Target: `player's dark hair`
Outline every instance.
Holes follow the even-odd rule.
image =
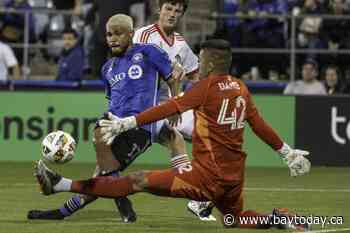
[[[231,68],[232,59],[232,55],[231,46],[229,42],[225,40],[219,39],[212,39],[204,42],[200,46],[202,50],[206,50],[204,49],[210,50],[210,57],[211,61],[215,64],[216,69],[225,72],[229,72]]]
[[[78,38],[79,36],[77,32],[77,31],[70,27],[68,27],[64,29],[62,33],[62,35],[65,34],[73,34],[75,38]]]
[[[169,3],[173,5],[176,5],[178,3],[183,5],[183,11],[184,9],[183,13],[185,13],[188,7],[188,0],[159,0],[158,3],[159,8],[160,10],[165,3]]]
[[[231,46],[229,42],[225,40],[221,39],[211,39],[206,41],[201,44],[201,49],[205,49],[206,48],[210,49],[227,50],[231,51]]]

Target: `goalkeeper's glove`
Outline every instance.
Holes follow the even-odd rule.
[[[278,150],[284,162],[286,163],[290,170],[290,175],[294,177],[297,176],[303,175],[309,172],[311,167],[311,165],[310,161],[304,156],[309,155],[309,152],[304,150],[292,149],[288,144],[284,143],[281,149]]]
[[[105,120],[105,119],[99,121],[99,126],[101,127],[102,139],[107,145],[111,145],[116,136],[120,135],[120,134],[133,128],[136,128],[137,126],[136,118],[133,116],[124,118],[120,118],[116,116],[109,112],[108,115],[109,120]]]

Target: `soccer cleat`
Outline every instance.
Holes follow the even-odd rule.
[[[62,178],[61,176],[47,167],[42,160],[38,160],[40,161],[36,162],[34,175],[35,175],[40,186],[41,193],[44,195],[50,195],[56,193],[53,188]]]
[[[273,226],[279,229],[291,229],[295,230],[299,232],[306,232],[311,230],[311,225],[307,223],[303,224],[298,223],[297,219],[296,221],[296,216],[298,215],[293,215],[290,213],[289,213],[288,209],[284,208],[275,208],[274,210],[273,208],[272,216],[270,217],[278,219],[278,224]]]
[[[200,202],[191,200],[191,201],[188,202],[187,207],[188,211],[195,215],[196,216],[202,221],[216,221],[216,218],[211,214],[214,206],[211,202]]]
[[[46,210],[48,211],[40,210],[30,210],[27,215],[27,218],[33,220],[63,220],[65,216],[63,216],[59,209],[54,209],[56,210]]]
[[[136,221],[137,217],[137,216],[134,210],[133,210],[131,201],[126,197],[120,197],[115,199],[114,198],[115,204],[116,204],[121,217],[123,222],[126,223],[132,223]]]

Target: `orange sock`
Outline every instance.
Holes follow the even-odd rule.
[[[103,176],[101,177],[97,177],[92,179],[79,181],[72,181],[71,191],[73,192],[91,195],[94,196],[113,198],[126,196],[134,193],[133,186],[132,188],[132,183],[129,177],[121,177]]]

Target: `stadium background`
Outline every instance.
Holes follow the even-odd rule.
[[[140,221],[134,226],[125,226],[116,220],[110,202],[102,201],[64,223],[60,224],[53,222],[33,224],[25,220],[25,212],[31,208],[49,208],[60,203],[68,196],[63,195],[53,199],[44,199],[38,193],[31,175],[32,171],[32,161],[40,158],[40,142],[45,135],[53,129],[62,127],[66,131],[79,138],[77,154],[75,160],[65,167],[57,167],[66,174],[81,178],[88,176],[93,169],[94,154],[91,142],[91,132],[94,120],[105,110],[103,90],[100,83],[90,78],[78,83],[55,83],[55,63],[44,59],[40,54],[41,50],[50,48],[59,50],[61,45],[60,37],[52,37],[51,44],[34,43],[10,43],[12,48],[24,48],[22,80],[0,81],[0,160],[2,175],[0,179],[0,210],[3,214],[0,219],[3,224],[0,232],[94,232],[103,230],[109,232],[222,232],[219,224],[199,223],[184,211],[185,201],[180,201],[156,198],[146,195],[141,195],[133,197],[140,213]],[[285,166],[275,153],[254,136],[250,129],[247,129],[245,148],[248,152],[247,189],[247,207],[267,212],[274,206],[290,206],[302,214],[329,215],[336,215],[345,217],[345,224],[337,226],[328,226],[324,230],[316,226],[319,231],[330,229],[330,232],[350,232],[349,220],[350,216],[348,198],[350,190],[349,182],[350,150],[350,96],[283,96],[282,92],[289,80],[297,79],[300,71],[298,54],[311,53],[308,49],[300,49],[295,46],[297,29],[294,24],[295,31],[291,30],[291,46],[275,50],[270,48],[233,48],[238,53],[253,53],[260,57],[270,53],[285,54],[283,58],[288,64],[288,77],[277,80],[264,79],[247,81],[247,84],[254,94],[254,99],[265,118],[287,142],[299,148],[305,148],[312,152],[310,158],[314,166],[311,175],[295,180],[289,178]],[[221,10],[224,1],[192,0],[179,29],[194,48],[198,47],[199,42],[214,34],[217,28],[223,25],[219,19],[227,17]],[[132,165],[131,170],[161,168],[167,165],[169,161],[166,150],[156,145]],[[48,11],[41,6],[34,9],[43,15],[60,13],[70,15],[72,11]],[[345,49],[336,51],[322,48],[313,53],[327,54],[348,53]],[[292,27],[296,19],[291,15],[284,15],[292,18],[288,25]],[[335,135],[339,136],[344,143],[337,142]],[[1,8],[1,12],[8,12],[8,9]],[[273,18],[281,16],[269,15]],[[150,1],[151,7],[155,1]],[[328,17],[318,14],[319,17]]]

